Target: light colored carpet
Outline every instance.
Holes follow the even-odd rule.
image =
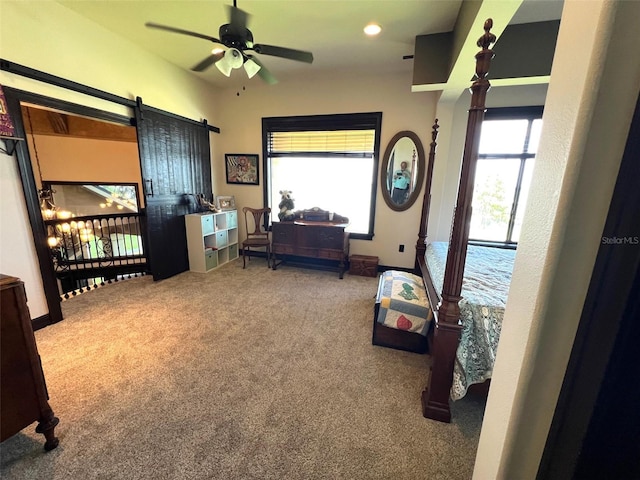
[[[63,303],[65,320],[35,333],[50,396],[50,403],[60,423],[56,430],[61,445],[47,454],[43,449],[43,436],[35,433],[35,423],[0,445],[2,479],[344,479],[462,479],[471,477],[484,406],[483,401],[469,397],[453,404],[453,423],[444,425],[421,417],[420,394],[426,382],[429,357],[371,345],[371,323],[377,279],[348,275],[341,281],[335,273],[284,266],[276,271],[268,270],[263,259],[252,259],[245,271],[238,260],[208,274],[185,273],[156,283],[149,276],[123,281],[82,295]]]

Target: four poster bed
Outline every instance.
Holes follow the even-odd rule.
[[[425,417],[444,422],[451,422],[450,399],[456,400],[463,397],[470,385],[482,383],[491,377],[515,255],[514,250],[468,245],[471,207],[481,125],[484,118],[486,94],[490,85],[486,78],[493,52],[489,47],[497,39],[490,31],[493,21],[489,18],[484,25],[485,33],[477,42],[482,49],[476,56],[476,78],[471,87],[472,96],[456,204],[449,242],[426,243],[432,176],[438,125],[436,120],[433,131],[419,233],[416,248],[415,274],[422,277],[433,316],[432,325],[428,335],[429,350],[432,360],[428,384],[422,394],[422,410]]]

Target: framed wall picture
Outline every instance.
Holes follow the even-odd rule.
[[[226,178],[227,183],[232,184],[238,184],[259,185],[259,155],[255,154],[225,154]]]
[[[235,198],[234,196],[216,196],[216,206],[220,211],[234,210],[236,209]]]

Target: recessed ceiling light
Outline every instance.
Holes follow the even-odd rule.
[[[370,36],[374,36],[380,33],[381,31],[381,26],[377,24],[373,23],[371,23],[366,26],[365,26],[364,30],[365,34]]]

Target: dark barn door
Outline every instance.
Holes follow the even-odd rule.
[[[155,280],[165,279],[189,269],[188,259],[184,215],[193,212],[195,204],[192,194],[199,193],[210,195],[212,191],[209,137],[209,131],[206,125],[170,116],[155,110],[139,107],[135,109],[141,167],[144,189],[146,236],[146,250],[151,273]]]

